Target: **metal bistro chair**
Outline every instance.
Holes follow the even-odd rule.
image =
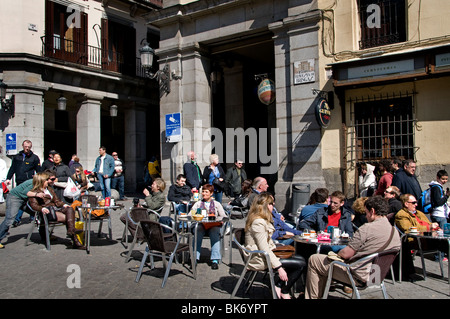
[[[140,225],[140,221],[147,220],[159,221],[160,215],[156,212],[162,210],[162,208],[155,211],[142,207],[132,207],[127,214],[128,215],[125,219],[125,225],[122,238],[122,243],[123,241],[127,242],[125,246],[128,248],[128,238],[127,233],[129,230],[129,222],[135,223],[136,227],[133,237],[133,241],[130,246],[126,257],[125,263],[129,261],[134,247],[138,241],[142,242],[146,240],[142,232]],[[169,235],[165,234],[165,238],[173,235],[171,234]]]
[[[266,274],[268,271],[270,282],[272,295],[273,299],[278,299],[277,294],[275,288],[274,275],[273,270],[271,266],[270,257],[268,253],[264,251],[257,250],[251,251],[243,247],[243,245],[245,242],[245,232],[243,228],[239,228],[234,230],[234,236],[233,240],[238,247],[241,257],[245,264],[243,270],[235,287],[231,295],[231,298],[234,298],[241,284],[244,279],[247,272],[249,272],[249,277],[243,284],[248,283],[248,286],[244,293],[247,293],[254,281],[259,271],[253,270],[248,269],[248,265],[253,255],[260,254],[264,256],[264,257],[269,268],[263,271]],[[246,257],[244,253],[245,252],[250,256]]]
[[[150,255],[151,269],[154,269],[154,265],[153,256],[160,256],[162,259],[166,269],[161,288],[164,288],[174,259],[178,253],[182,252],[189,251],[191,260],[191,264],[193,264],[194,254],[192,245],[188,243],[181,243],[182,235],[178,235],[178,240],[169,240],[164,236],[163,227],[172,231],[171,227],[149,220],[140,222],[143,234],[147,242],[147,246],[138,271],[135,281],[139,282],[147,257]],[[194,280],[196,278],[195,271],[193,271]],[[168,265],[166,259],[168,259]]]
[[[327,281],[322,299],[327,299],[330,287],[332,281],[340,282],[333,277],[333,270],[335,265],[345,267],[349,280],[352,286],[353,292],[352,298],[360,299],[360,295],[359,290],[363,290],[367,288],[381,288],[384,299],[388,299],[385,287],[384,280],[392,264],[399,252],[399,250],[387,250],[379,253],[375,253],[362,258],[350,264],[340,261],[335,261],[331,262],[328,274]],[[372,263],[370,276],[369,278],[370,282],[362,282],[353,277],[351,269],[360,268],[370,263]],[[380,271],[375,271],[377,269]],[[344,282],[343,284],[348,284]]]
[[[56,221],[48,221],[47,216],[41,212],[36,211],[32,209],[28,201],[27,202],[24,208],[26,212],[30,214],[35,216],[34,220],[31,225],[29,232],[26,239],[25,246],[28,246],[31,236],[35,227],[39,228],[43,225],[45,229],[45,240],[46,248],[49,252],[51,250],[50,237],[51,233],[52,233],[55,226],[62,226],[66,224]]]
[[[422,246],[422,241],[423,239],[416,237],[414,243],[415,247],[411,249],[416,249],[416,253],[420,255],[422,267],[422,273],[425,281],[427,277],[426,274],[426,269],[424,257],[425,254],[438,254],[440,270],[441,272],[441,277],[444,278],[443,261],[442,255],[441,255],[439,250],[435,249],[423,251]],[[395,227],[400,234],[402,245],[400,251],[399,273],[400,275],[399,280],[402,281],[402,265],[403,259],[402,261],[403,247],[403,241],[407,241],[409,237],[396,226]],[[410,253],[409,252],[404,253]],[[450,277],[449,280],[450,282]]]

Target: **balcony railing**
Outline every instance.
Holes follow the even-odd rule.
[[[121,53],[111,50],[107,50],[89,45],[62,38],[56,35],[51,36],[41,36],[42,46],[42,55],[51,58],[97,69],[112,71],[132,76],[144,77],[145,72],[140,63],[140,59],[133,56],[127,56]]]

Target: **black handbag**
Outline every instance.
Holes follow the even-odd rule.
[[[224,181],[220,181],[219,178],[216,177],[213,181],[214,190],[217,192],[223,191],[225,189],[226,183]]]

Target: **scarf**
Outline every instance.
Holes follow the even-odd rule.
[[[214,205],[214,200],[213,200],[208,203],[210,203],[208,213],[208,215],[216,215],[215,204]],[[200,206],[200,207],[203,211],[204,208],[206,211],[206,206],[204,201],[201,201]]]

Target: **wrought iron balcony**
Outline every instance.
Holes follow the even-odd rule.
[[[49,58],[72,63],[89,67],[96,69],[106,70],[120,73],[131,76],[145,77],[145,70],[141,67],[140,59],[133,56],[127,56],[119,52],[104,49],[62,38],[56,35],[51,36],[41,36],[42,46],[42,55]]]

